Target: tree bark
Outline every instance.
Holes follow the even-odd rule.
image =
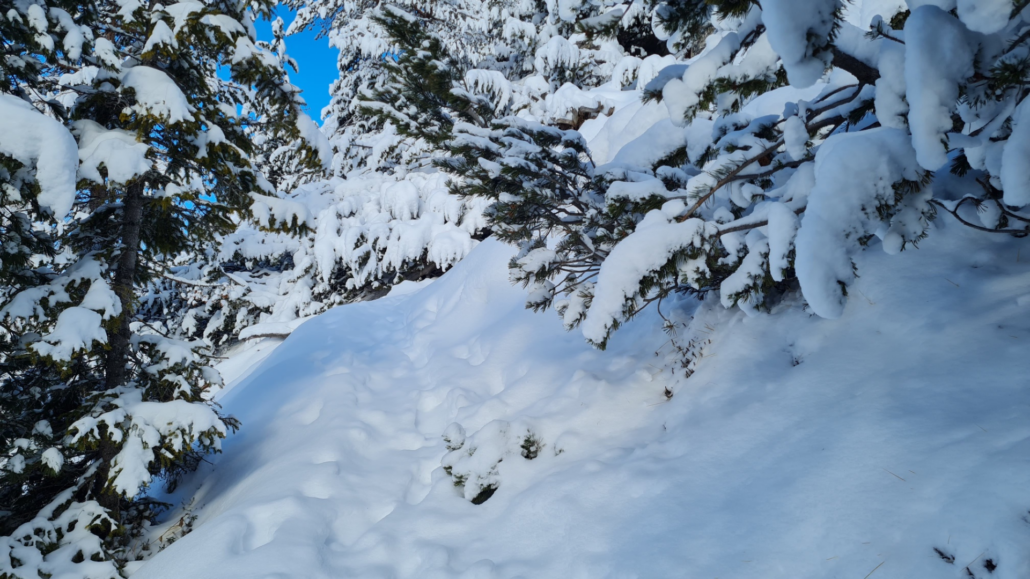
[[[131,333],[130,322],[133,312],[134,287],[137,268],[143,207],[143,185],[139,180],[127,187],[124,200],[120,238],[122,249],[118,258],[112,290],[118,295],[122,309],[116,330],[108,330],[108,343],[110,347],[107,354],[105,384],[107,390],[124,384],[126,377],[126,365],[128,358]]]
[[[119,235],[121,251],[117,259],[112,289],[120,299],[121,311],[116,328],[107,330],[108,348],[105,371],[105,389],[110,390],[126,383],[131,332],[130,323],[133,314],[134,288],[137,269],[144,200],[143,194],[144,184],[138,180],[126,188],[122,213],[122,221]],[[99,450],[100,465],[92,484],[92,493],[95,499],[117,519],[119,518],[120,497],[116,492],[104,491],[110,476],[111,465],[121,446],[110,440],[108,430],[102,426]]]
[[[833,49],[833,65],[852,74],[862,85],[875,85],[876,81],[880,76],[878,70],[866,64],[857,58],[844,52],[835,46]]]

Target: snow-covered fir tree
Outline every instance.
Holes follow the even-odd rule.
[[[603,346],[611,332],[645,306],[675,291],[707,293],[716,290],[723,305],[757,313],[797,284],[813,311],[823,317],[839,317],[856,274],[850,256],[877,238],[889,254],[913,247],[930,232],[932,219],[943,210],[968,225],[992,232],[1025,235],[1028,217],[1018,211],[1025,205],[1020,123],[1027,43],[1021,7],[1004,0],[985,3],[922,3],[910,10],[901,2],[871,7],[828,0],[807,2],[663,3],[653,7],[654,29],[682,61],[665,67],[640,87],[644,100],[665,105],[669,119],[651,125],[614,157],[591,150],[579,135],[532,124],[532,119],[497,119],[489,129],[461,125],[449,147],[457,155],[444,166],[462,177],[456,192],[495,199],[490,215],[494,230],[521,244],[524,252],[512,263],[515,278],[533,286],[530,306],[555,305],[568,327],[580,325],[587,340]],[[709,32],[701,50],[694,55],[699,31]]]
[[[333,43],[341,48],[340,81],[323,129],[334,146],[337,181],[314,183],[286,195],[311,229],[299,238],[264,233],[262,221],[246,221],[229,239],[231,269],[238,272],[234,299],[205,302],[194,318],[214,318],[229,341],[254,322],[288,325],[331,304],[383,295],[395,282],[440,274],[488,230],[524,248],[512,266],[514,280],[531,286],[531,307],[556,307],[568,328],[582,324],[587,339],[602,346],[613,329],[671,292],[717,293],[725,306],[764,311],[781,295],[799,289],[819,315],[838,316],[854,273],[847,256],[879,237],[888,252],[916,246],[940,210],[981,229],[1022,234],[1023,215],[1002,182],[1001,152],[1012,133],[1022,84],[1022,11],[1002,0],[975,8],[933,4],[812,2],[796,17],[781,5],[728,0],[615,4],[533,3],[446,4],[302,3],[292,30],[324,24]],[[955,32],[959,72],[919,60],[940,47],[918,35],[909,43],[905,30],[920,30],[922,15]],[[443,221],[464,231],[442,264],[430,258],[435,234],[403,235],[404,221],[436,215],[445,206]],[[824,182],[842,171],[841,162],[856,172],[850,195],[822,193],[818,167],[825,165]],[[635,118],[608,119],[617,106],[634,101]],[[938,103],[909,113],[909,103],[919,99]],[[407,210],[389,209],[406,189]],[[419,202],[404,183],[415,179]],[[1010,161],[1007,181],[1018,180]],[[389,223],[372,232],[369,221]]]
[[[217,233],[232,230],[235,213],[264,212],[269,227],[280,226],[273,190],[252,159],[255,134],[292,145],[296,168],[322,168],[317,129],[300,110],[301,102],[284,74],[282,56],[255,42],[253,18],[270,13],[271,3],[222,1],[147,5],[136,2],[103,2],[86,6],[19,2],[4,13],[5,84],[0,99],[0,162],[7,235],[3,303],[3,377],[0,386],[0,512],[0,577],[34,578],[46,576],[116,578],[130,554],[126,546],[161,506],[140,495],[148,485],[173,481],[238,425],[234,418],[221,415],[209,400],[221,381],[202,342],[175,339],[154,325],[155,309],[140,306],[138,295],[146,280],[172,276],[165,260],[183,252],[203,252]]]
[[[601,100],[583,91],[616,77],[629,86],[638,67],[651,70],[667,59],[665,46],[645,24],[646,12],[626,7],[583,6],[576,8],[540,4],[478,5],[347,3],[342,4],[297,4],[299,13],[290,30],[326,23],[331,41],[341,48],[340,75],[323,130],[334,145],[333,180],[293,188],[299,181],[283,181],[284,197],[309,227],[298,236],[269,233],[259,220],[245,220],[229,238],[208,271],[230,270],[234,276],[220,278],[223,286],[190,310],[185,326],[226,346],[240,336],[286,335],[294,324],[335,304],[382,296],[397,282],[436,277],[465,254],[488,230],[481,213],[490,200],[484,197],[460,197],[446,192],[451,182],[434,167],[451,135],[454,118],[485,126],[489,120],[517,113],[569,128],[610,111]],[[612,60],[630,63],[616,71]]]

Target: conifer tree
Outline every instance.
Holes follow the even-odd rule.
[[[253,207],[274,213],[274,192],[252,161],[255,124],[269,138],[296,144],[299,165],[319,170],[324,164],[301,114],[298,93],[287,81],[280,56],[254,42],[252,18],[270,12],[270,3],[225,2],[173,4],[99,3],[93,13],[49,11],[66,33],[62,50],[43,51],[44,62],[72,72],[45,81],[66,91],[49,119],[13,94],[0,95],[4,105],[53,132],[54,140],[70,146],[70,157],[47,167],[37,135],[27,135],[17,150],[4,150],[6,209],[15,208],[15,188],[35,192],[37,229],[51,232],[52,259],[41,250],[10,290],[1,311],[6,328],[5,377],[0,387],[5,424],[0,452],[1,508],[8,512],[0,532],[0,577],[118,577],[131,536],[154,512],[155,505],[138,495],[145,486],[173,478],[207,452],[218,450],[219,440],[238,424],[212,407],[209,397],[220,382],[201,343],[173,339],[155,330],[140,314],[138,292],[147,280],[167,273],[162,261],[183,251],[198,252],[234,225],[232,214]],[[46,102],[32,75],[8,76],[8,91]],[[30,4],[7,20],[19,16],[39,31],[40,5]],[[30,61],[34,46],[14,44],[4,47]],[[219,66],[228,69],[229,79],[219,77]],[[49,209],[50,225],[37,213]],[[290,220],[276,213],[279,224]],[[79,26],[69,14],[85,21]]]
[[[689,127],[692,143],[639,156],[646,164],[594,166],[589,150],[571,135],[501,117],[487,129],[461,125],[448,145],[453,157],[442,165],[460,176],[455,193],[490,198],[492,227],[523,248],[511,265],[515,279],[532,284],[529,306],[555,305],[569,327],[579,324],[588,340],[602,347],[614,330],[644,307],[675,291],[718,294],[723,305],[757,313],[798,285],[813,311],[825,317],[839,317],[855,274],[850,255],[876,239],[890,253],[916,246],[927,234],[937,212],[943,209],[965,224],[988,231],[1024,236],[1025,174],[1017,168],[1025,159],[1018,114],[1022,109],[1026,36],[1020,8],[999,0],[983,11],[962,6],[955,14],[932,6],[869,17],[865,30],[844,19],[849,6],[833,0],[796,3],[771,0],[760,4],[749,1],[669,2],[651,5],[655,33],[684,64],[672,64],[640,88],[646,101],[664,103],[675,125]],[[827,87],[811,101],[788,101],[783,114],[752,117],[741,112],[750,101],[790,85],[803,88],[817,83]],[[976,185],[959,199],[935,198],[934,174],[949,171]],[[579,27],[589,36],[607,36],[618,11],[612,17],[581,20]],[[960,57],[946,67],[930,55],[945,48],[943,42]],[[578,166],[577,179],[556,179]],[[629,144],[641,153],[653,145],[642,142]],[[549,156],[563,154],[567,168]]]

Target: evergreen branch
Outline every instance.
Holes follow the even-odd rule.
[[[685,214],[676,220],[682,222],[694,215],[698,209],[722,187],[731,182],[735,176],[739,174],[750,165],[774,151],[785,143],[782,138],[758,154],[746,160],[738,166],[729,172],[710,188],[708,192],[700,196],[696,202],[691,206]]]
[[[214,284],[192,281],[181,278],[167,274],[163,273],[160,275],[164,278],[174,282],[192,286],[197,287],[222,287],[228,284]]]
[[[868,85],[875,85],[876,81],[880,76],[879,71],[851,55],[834,46],[832,51],[833,57],[833,65],[853,75],[861,84]]]
[[[768,225],[768,219],[748,224],[743,224],[723,229],[719,229],[716,235],[722,235],[735,232],[746,231]],[[793,211],[797,215],[803,214],[807,207],[801,207]]]
[[[1011,234],[1017,237],[1024,237],[1030,234],[1030,228],[1022,229],[992,229],[969,222],[958,213],[958,209],[967,201],[977,201],[972,197],[965,197],[957,203],[953,209],[937,199],[931,199],[929,202],[943,209],[955,217],[961,223],[966,226],[980,231],[992,233],[1004,233]]]
[[[1015,18],[1030,4],[1030,0],[1022,0],[1016,4],[1012,11],[1010,15],[1010,20]]]

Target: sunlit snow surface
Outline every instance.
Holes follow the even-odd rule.
[[[1020,242],[1000,242],[950,225],[915,250],[889,257],[876,247],[859,255],[859,278],[841,320],[823,320],[790,303],[772,316],[749,317],[708,300],[698,311],[692,327],[713,340],[693,377],[680,383],[653,365],[665,340],[654,309],[619,331],[606,353],[591,350],[577,332],[564,333],[556,316],[523,310],[523,293],[507,281],[508,248],[488,239],[441,279],[413,293],[339,307],[304,324],[224,397],[225,409],[243,420],[243,430],[225,443],[225,452],[181,489],[184,497],[197,488],[197,528],[139,569],[132,578],[429,577],[523,578],[682,577],[862,577],[880,565],[873,578],[966,577],[965,565],[982,578],[987,558],[998,566],[990,578],[1030,577],[1030,419],[1030,357],[1030,254],[1020,257]],[[508,455],[498,467],[499,489],[484,505],[470,504],[440,467],[447,425],[458,421],[470,435],[495,419],[531,425],[545,445],[535,461]],[[942,561],[933,548],[955,557],[955,565]]]

